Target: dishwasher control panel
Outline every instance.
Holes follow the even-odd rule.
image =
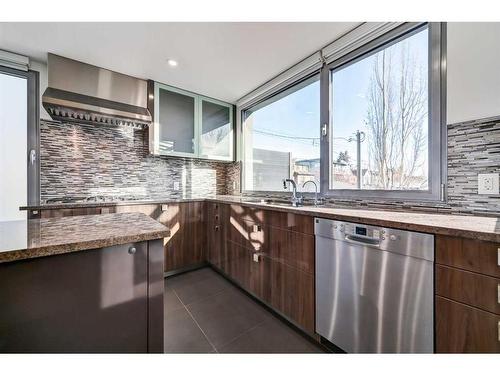
[[[385,250],[428,260],[434,260],[434,235],[391,228],[360,224],[319,218],[315,218],[315,235],[333,239],[375,247]],[[407,246],[411,241],[411,247]]]

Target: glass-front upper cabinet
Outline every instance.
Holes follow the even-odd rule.
[[[233,109],[231,104],[208,98],[186,91],[155,82],[154,89],[154,122],[150,131],[150,153],[157,155],[167,155],[229,161],[233,160]]]
[[[206,98],[200,98],[201,111],[201,126],[200,149],[200,157],[219,160],[233,160],[233,143],[232,106],[229,104]]]
[[[157,140],[155,143],[157,154],[166,155],[191,156],[195,156],[197,148],[196,139],[196,131],[197,99],[195,95],[159,84],[155,84],[155,111],[154,118],[157,125]]]

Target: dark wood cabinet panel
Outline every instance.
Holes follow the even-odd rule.
[[[441,297],[436,296],[436,352],[441,353],[500,353],[500,340],[499,333],[500,315],[496,315],[488,312]]]
[[[314,235],[302,232],[313,231],[313,218],[294,214],[288,215],[286,213],[260,210],[231,205],[227,213],[226,221],[227,225],[226,250],[227,254],[226,271],[229,276],[243,287],[306,331],[314,334],[315,303],[314,296]]]
[[[303,272],[297,269],[277,261],[272,260],[270,268],[270,286],[271,294],[270,305],[281,313],[289,318],[306,331],[312,334],[314,333],[315,306],[314,293],[314,275],[312,274]]]
[[[310,216],[297,214],[293,213],[270,210],[266,210],[258,208],[241,206],[232,204],[234,205],[230,205],[230,212],[231,216],[255,224],[263,224],[289,230],[314,235],[314,222],[313,217]]]
[[[261,224],[256,224],[250,221],[244,220],[234,215],[231,215],[228,225],[228,239],[241,246],[254,251],[262,251],[266,246],[266,235],[268,228]]]
[[[118,245],[104,248],[7,263],[0,265],[0,298],[2,305],[0,312],[0,352],[69,353],[83,352],[88,353],[110,352],[127,353],[163,352],[163,275],[162,271],[163,253],[160,240]],[[129,253],[128,249],[132,246],[136,248],[136,253]]]
[[[185,202],[187,203],[169,204],[165,215],[161,216],[160,222],[168,227],[171,233],[170,237],[165,239],[165,272],[176,270],[197,265],[203,263],[206,258],[205,254],[206,238],[205,223],[203,209],[203,202]]]
[[[291,213],[275,211],[269,211],[271,210],[265,212],[266,224],[271,226],[302,233],[314,235],[314,219],[310,216],[302,215]]]
[[[313,274],[314,272],[315,260],[315,240],[313,235],[305,234],[281,229],[274,227],[268,227],[268,246],[263,247],[266,255],[273,259],[291,266],[308,273]]]
[[[242,220],[250,221],[259,224],[263,224],[265,217],[265,210],[259,208],[249,207],[232,204],[229,207],[229,213],[232,217],[236,217]]]
[[[56,218],[72,216],[88,215],[92,215],[106,213],[113,213],[117,212],[115,207],[92,207],[88,208],[78,208],[58,209],[44,210],[40,210],[39,218]]]
[[[207,261],[220,270],[225,271],[227,262],[226,240],[227,232],[227,205],[215,204],[209,203],[207,207],[206,217],[207,227],[207,243],[208,247],[207,252]]]
[[[495,278],[445,266],[440,265],[436,265],[436,272],[435,276],[436,284],[436,294],[460,302],[500,315],[500,304],[499,297],[500,279]]]
[[[498,255],[500,244],[491,242],[455,237],[445,236],[441,235],[436,237],[436,263],[480,273],[500,278],[500,269]]]

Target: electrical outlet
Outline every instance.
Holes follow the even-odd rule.
[[[174,181],[173,184],[173,190],[175,191],[179,191],[180,189],[180,185],[179,181]]]
[[[478,174],[478,194],[484,194],[488,195],[493,194],[499,194],[499,173],[491,173],[489,174]]]

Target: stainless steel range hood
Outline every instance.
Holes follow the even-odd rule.
[[[138,128],[148,127],[152,120],[151,115],[147,107],[148,97],[148,86],[147,81],[49,53],[48,58],[48,87],[41,98],[44,107],[52,118],[56,120],[88,123],[100,125],[126,125]]]

